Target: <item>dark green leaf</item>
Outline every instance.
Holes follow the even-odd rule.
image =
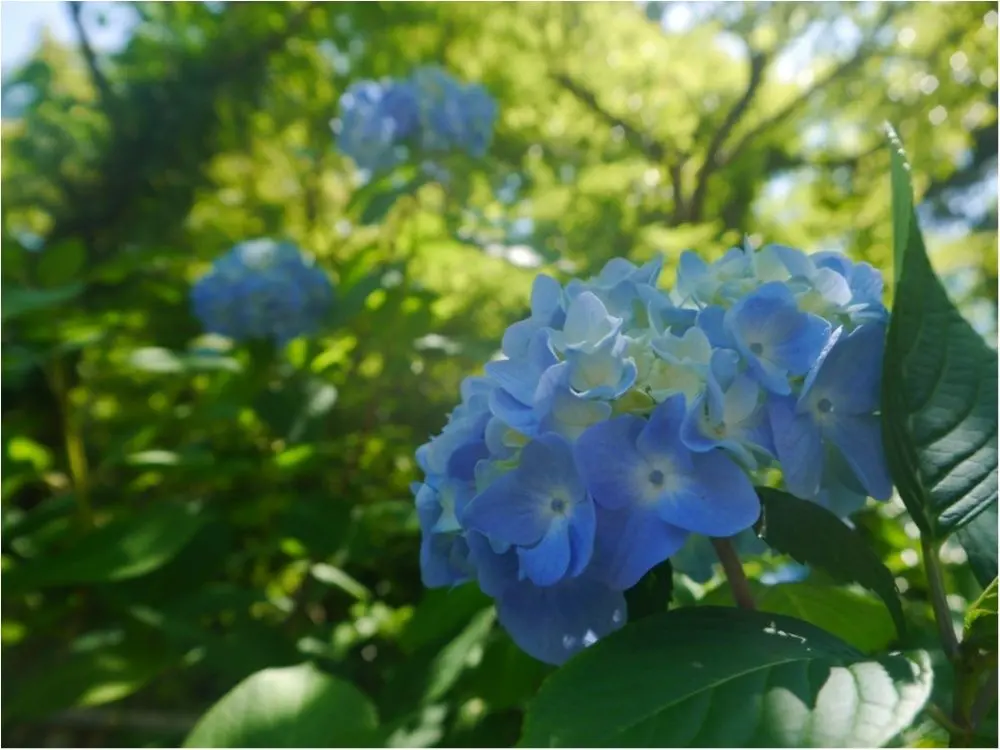
[[[250,676],[219,700],[201,719],[185,741],[185,747],[310,747],[373,746],[378,722],[375,706],[351,683],[320,671],[310,663],[291,667],[267,669]]]
[[[667,611],[672,598],[673,588],[673,569],[671,564],[668,560],[649,571],[639,582],[625,593],[628,613],[630,621],[635,621],[643,617]]]
[[[439,653],[432,663],[429,672],[429,684],[423,700],[427,703],[433,703],[443,697],[455,683],[477,653],[481,659],[483,645],[492,628],[496,618],[495,610],[491,607],[478,613],[458,636]]]
[[[985,586],[998,575],[998,502],[993,502],[985,510],[956,532],[955,539],[964,549],[973,572],[980,585]]]
[[[83,284],[73,284],[55,289],[31,289],[17,286],[5,285],[0,298],[0,318],[6,322],[31,312],[56,307],[77,297],[84,289]]]
[[[869,659],[831,635],[811,625],[780,615],[726,608],[698,607],[676,610],[635,623],[593,645],[551,676],[529,706],[521,745],[537,747],[607,746],[612,747],[871,747],[884,745],[915,718],[931,693],[931,666],[924,651]]]
[[[39,282],[46,287],[60,287],[70,283],[78,278],[87,260],[86,249],[80,240],[69,240],[56,245],[45,248],[40,254],[36,268],[36,275]]]
[[[896,288],[884,362],[883,387],[883,431],[887,458],[897,489],[916,523],[924,533],[940,540],[969,522],[997,497],[997,353],[990,349],[958,311],[931,267],[915,214],[907,164],[898,139],[892,138],[893,221],[896,251]]]
[[[467,585],[462,587],[433,589],[426,592],[413,614],[399,640],[400,647],[408,653],[412,653],[425,646],[440,642],[457,633],[461,627],[478,613],[490,605],[491,600],[475,585]]]
[[[995,578],[971,606],[965,616],[965,627],[963,643],[969,643],[978,647],[990,650],[996,650],[998,639],[998,582]]]
[[[421,187],[431,180],[425,175],[418,175],[401,185],[389,187],[376,193],[370,197],[361,213],[360,220],[361,224],[366,225],[376,224],[383,220],[398,200],[403,197],[414,194]]]
[[[11,692],[3,707],[5,720],[40,718],[66,708],[95,706],[119,700],[137,691],[169,664],[169,657],[163,650],[141,642],[125,641],[118,644],[102,646],[90,650],[59,655],[58,659],[42,665],[27,676],[18,679],[16,689]]]
[[[3,574],[3,584],[16,591],[26,588],[115,581],[139,577],[155,570],[171,560],[191,539],[207,520],[198,506],[164,503],[147,509],[135,516],[119,518],[85,536],[65,551],[25,563]]]
[[[774,549],[789,555],[799,562],[823,571],[837,581],[844,583],[857,583],[878,595],[885,603],[901,635],[905,630],[905,622],[893,576],[859,534],[822,506],[801,500],[783,492],[766,488],[757,488],[763,507],[758,535]]]
[[[807,582],[797,583],[785,583],[769,586],[750,581],[756,607],[761,611],[796,617],[825,630],[865,653],[872,653],[885,649],[896,637],[894,623],[882,603],[874,597],[843,588]],[[729,585],[723,584],[700,600],[703,605],[735,606]]]

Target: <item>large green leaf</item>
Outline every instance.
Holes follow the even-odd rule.
[[[761,611],[795,617],[819,627],[836,636],[865,653],[872,653],[885,649],[895,640],[896,634],[893,621],[881,602],[872,596],[844,588],[807,582],[785,583],[768,586],[750,581],[756,607]],[[730,586],[723,584],[700,600],[703,605],[734,606]]]
[[[800,562],[821,570],[841,583],[857,583],[874,592],[884,601],[900,633],[905,631],[905,622],[893,575],[857,532],[846,525],[830,511],[814,503],[803,501],[786,493],[766,488],[757,488],[762,504],[762,511],[758,534],[768,545]]]
[[[199,506],[164,502],[135,515],[116,519],[83,537],[71,547],[56,554],[27,562],[4,573],[3,584],[16,591],[29,588],[126,580],[150,573],[171,560],[192,538],[207,520]]]
[[[605,746],[656,747],[871,747],[884,745],[913,720],[930,695],[932,672],[927,653],[896,654],[870,659],[824,631],[798,620],[768,613],[712,607],[679,609],[634,623],[585,650],[547,680],[529,706],[521,745],[539,747]]]
[[[893,210],[896,257],[894,302],[888,334],[883,377],[883,430],[887,459],[899,493],[919,528],[939,540],[974,519],[997,495],[997,355],[960,314],[932,269],[916,218],[907,162],[898,139],[891,131]]]
[[[117,701],[137,691],[169,665],[171,656],[159,646],[133,640],[125,641],[78,652],[63,653],[16,680],[15,684],[3,706],[4,720],[20,720],[44,717],[60,710],[72,707],[89,707]]]
[[[367,697],[350,683],[321,671],[310,663],[291,667],[266,669],[250,676],[219,700],[201,719],[185,741],[185,747],[343,747],[372,746],[376,740],[378,720],[375,708]]]
[[[984,586],[998,576],[998,502],[993,502],[985,510],[956,532],[955,541],[959,542],[965,551],[974,574],[979,583]]]

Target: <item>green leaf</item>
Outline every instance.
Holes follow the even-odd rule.
[[[911,169],[900,139],[891,125],[887,123],[886,128],[891,150],[891,170],[890,174],[892,203],[894,282],[898,284],[900,272],[903,267],[910,226],[910,217],[913,211],[913,197],[910,176]]]
[[[424,703],[433,703],[443,697],[456,682],[463,672],[477,656],[481,659],[483,645],[493,626],[496,618],[495,609],[491,607],[478,613],[461,633],[439,653],[430,666],[428,687],[424,699]]]
[[[191,539],[208,519],[196,505],[164,503],[149,508],[135,516],[116,519],[84,536],[71,547],[59,553],[33,560],[4,573],[3,584],[15,591],[29,588],[116,581],[139,577],[155,570],[170,561]]]
[[[57,307],[79,296],[84,291],[84,284],[72,284],[54,289],[33,289],[17,286],[5,285],[0,296],[0,318],[4,323],[32,312]]]
[[[998,583],[996,577],[971,606],[966,614],[963,642],[988,650],[996,650],[998,639]]]
[[[967,555],[970,566],[979,584],[985,586],[998,575],[998,502],[993,502],[981,513],[970,522],[955,533],[955,540],[960,543]]]
[[[376,224],[383,220],[398,200],[403,197],[416,193],[424,185],[431,181],[427,176],[420,174],[407,181],[401,185],[389,187],[372,195],[366,203],[360,215],[360,222],[364,225]]]
[[[327,563],[315,563],[310,570],[312,576],[322,583],[336,587],[358,600],[363,601],[371,599],[371,592],[359,582],[341,569]]]
[[[17,687],[3,703],[4,721],[40,718],[70,707],[91,707],[119,700],[137,691],[169,665],[170,658],[161,647],[152,647],[147,643],[126,640],[120,643],[103,646],[81,652],[63,654],[17,680]]]
[[[997,497],[997,355],[962,317],[932,269],[917,222],[908,170],[898,139],[892,138],[892,176],[896,287],[884,361],[882,405],[883,436],[888,464],[902,499],[920,529],[937,541],[968,523]]]
[[[795,617],[825,630],[865,653],[872,653],[885,649],[896,637],[894,623],[882,603],[874,597],[843,588],[807,582],[785,583],[768,586],[751,581],[751,588],[757,610]],[[734,606],[731,590],[728,585],[721,585],[703,598],[700,604]]]
[[[932,672],[927,653],[894,654],[871,660],[824,631],[795,619],[767,613],[715,607],[682,608],[633,623],[582,652],[548,679],[528,708],[521,746],[538,747],[606,746],[613,747],[871,747],[884,745],[913,720],[930,695]]]
[[[857,583],[879,596],[885,603],[900,634],[905,631],[905,622],[893,575],[857,532],[846,525],[830,511],[814,503],[801,500],[783,492],[766,488],[756,488],[763,506],[758,535],[775,550],[789,555],[799,562],[821,570],[840,583]]]
[[[432,589],[424,592],[422,599],[415,609],[399,639],[399,645],[407,654],[411,654],[422,648],[444,640],[458,632],[462,625],[468,622],[478,613],[490,605],[491,601],[475,584],[451,588]]]
[[[54,246],[47,247],[40,253],[36,268],[36,275],[39,282],[46,287],[60,287],[73,281],[79,276],[87,261],[87,254],[83,243],[78,240],[70,240]]]
[[[201,719],[185,741],[185,747],[307,747],[370,746],[375,742],[378,720],[375,708],[366,696],[350,683],[321,671],[310,663],[290,667],[266,669],[248,677],[219,700]]]

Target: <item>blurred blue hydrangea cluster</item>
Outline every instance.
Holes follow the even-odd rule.
[[[460,150],[476,158],[484,155],[490,143],[498,110],[496,102],[481,85],[464,84],[439,67],[427,66],[416,69],[407,80],[363,81],[352,84],[340,98],[340,122],[336,124],[338,149],[353,159],[359,169],[374,173],[395,167],[407,158],[407,148],[413,148],[420,156],[432,156]]]
[[[615,258],[593,279],[562,284],[542,274],[533,283],[530,317],[510,326],[502,341],[503,357],[486,365],[484,376],[464,380],[461,400],[441,434],[419,449],[416,458],[426,477],[413,487],[422,530],[421,567],[425,586],[442,588],[473,580],[496,601],[500,621],[520,647],[536,658],[556,665],[623,624],[627,616],[624,594],[654,567],[671,557],[697,565],[697,544],[709,547],[708,537],[740,536],[759,544],[751,529],[761,512],[754,485],[780,469],[786,491],[844,513],[859,507],[867,496],[885,500],[891,495],[878,418],[881,364],[888,313],[882,302],[882,276],[873,268],[836,253],[806,253],[776,244],[755,250],[745,244],[710,265],[690,251],[682,256],[673,293],[657,289],[662,258],[640,266]]]
[[[225,336],[238,341],[253,339],[272,339],[279,346],[299,336],[315,332],[319,327],[332,302],[333,289],[327,275],[293,244],[264,238],[241,242],[215,261],[210,271],[193,285],[190,296],[193,310],[206,332]]]

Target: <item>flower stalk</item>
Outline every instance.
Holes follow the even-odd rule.
[[[730,539],[726,538],[712,538],[712,544],[721,563],[735,601],[738,607],[749,610],[755,610],[756,606],[742,565]]]

